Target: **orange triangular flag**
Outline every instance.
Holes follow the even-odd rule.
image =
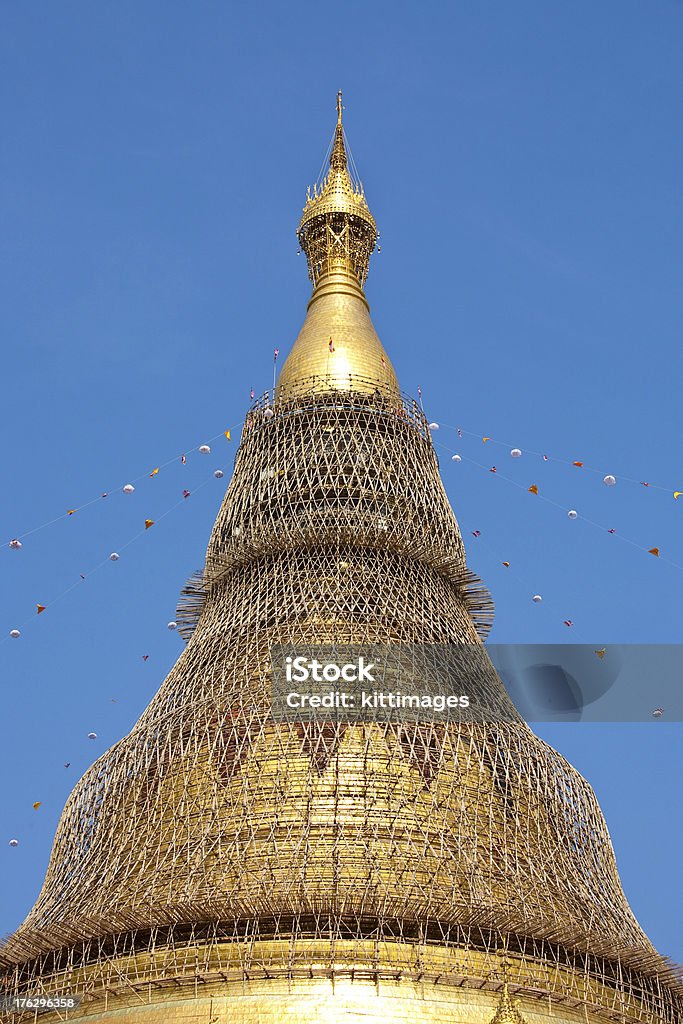
[[[529,492],[537,495],[539,493],[537,485],[533,484],[528,489]]]
[[[597,656],[601,659],[604,659],[606,651],[606,647],[601,649],[596,649],[595,652]]]
[[[43,801],[36,801],[38,802],[34,802],[32,806],[34,810],[36,810],[41,806],[42,802]]]
[[[492,438],[485,436],[482,439],[483,443],[485,443]]]
[[[70,509],[68,510],[67,511],[67,515],[71,516],[72,515],[75,513],[76,509]]]
[[[159,472],[159,467],[157,467],[149,474],[150,478],[158,474]]]
[[[674,499],[678,499],[683,493],[682,491],[674,491],[673,494]]]
[[[581,461],[574,461],[573,464],[576,467],[581,467],[583,466],[583,462]]]
[[[145,529],[149,529],[153,524],[154,526],[154,521],[150,519],[146,519],[145,522]]]
[[[47,607],[40,604],[37,604],[37,614],[39,614],[43,612],[46,608]]]
[[[648,549],[649,553],[657,557],[659,557],[660,552],[658,547],[653,547],[652,549]]]
[[[510,563],[508,561],[504,561],[502,562],[503,566],[508,567],[510,566]]]
[[[230,441],[231,439],[231,432],[230,430],[226,430],[224,433],[227,440]]]

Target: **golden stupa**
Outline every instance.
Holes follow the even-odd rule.
[[[644,936],[623,895],[605,823],[589,784],[519,719],[493,724],[279,722],[271,716],[271,647],[275,644],[481,644],[491,621],[491,600],[467,567],[460,531],[442,485],[427,423],[417,402],[404,396],[372,324],[363,288],[378,233],[361,187],[348,169],[340,96],[329,173],[306,203],[298,232],[314,287],[306,318],[274,391],[256,401],[248,412],[232,478],[210,539],[204,570],[186,586],[178,620],[188,645],[133,730],[99,759],[77,784],[62,813],[44,886],[27,919],[1,949],[6,1021],[37,1020],[30,1005],[12,1010],[9,1000],[76,996],[79,1006],[40,1013],[40,1021],[340,1024],[427,1021],[448,1024],[679,1024],[683,1008],[681,979]],[[508,700],[495,677],[490,688],[499,704]]]

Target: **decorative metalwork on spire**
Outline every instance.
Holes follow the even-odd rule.
[[[493,1018],[491,1019],[490,1024],[527,1024],[525,1019],[516,1007],[515,1002],[510,996],[507,982],[505,982],[500,1002],[497,1010]]]
[[[370,258],[377,240],[377,227],[367,204],[362,186],[354,181],[349,172],[343,125],[342,91],[337,95],[337,120],[328,173],[320,189],[314,188],[313,195],[309,192],[297,233],[300,245],[307,258],[310,279],[316,284],[324,275],[339,270],[351,275],[363,286],[368,274]]]

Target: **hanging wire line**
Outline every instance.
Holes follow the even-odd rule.
[[[534,594],[542,597],[541,603],[545,609],[545,613],[556,610],[559,614],[561,610],[557,600],[552,596],[548,600],[545,585],[541,592],[538,583],[534,583],[529,575],[519,568],[519,563],[515,561],[509,562],[510,552],[506,552],[504,557],[500,547],[493,550],[489,535],[481,534],[476,537],[476,550],[478,551],[480,545],[496,563],[495,567],[496,571],[502,568],[521,592],[522,585],[528,588],[527,594],[528,600],[532,602]],[[574,621],[573,617],[566,614],[566,609],[562,609],[563,621],[567,619]],[[473,543],[468,546],[468,551],[472,552],[476,551]],[[463,520],[459,519],[459,523],[463,524]],[[469,529],[470,533],[474,534],[473,530]]]
[[[634,483],[654,489],[674,494],[679,493],[677,489],[619,474],[618,479],[623,482]],[[540,457],[556,463],[571,466],[575,466],[574,460],[563,458],[523,447],[523,453]],[[463,435],[481,440],[483,435],[446,423],[440,423],[443,427],[457,431]],[[504,447],[509,449],[516,447],[508,442],[500,440],[491,436],[487,436],[487,443]],[[581,468],[587,472],[604,476],[606,471],[582,463]],[[680,491],[683,493],[683,483]]]
[[[44,605],[45,611],[52,607],[75,589],[80,586],[111,561],[111,556],[107,556],[83,574],[79,574],[80,578],[71,584]],[[176,509],[187,502],[184,495],[153,521],[155,527]],[[116,552],[120,553],[128,548],[149,531],[145,526],[122,545],[116,548]],[[214,479],[213,473],[199,484],[193,487],[192,494],[195,494]],[[4,637],[0,638],[0,645],[11,638],[7,632]],[[20,626],[22,632],[26,628],[27,622]]]
[[[352,152],[348,138],[345,130],[342,128],[344,142],[351,167],[351,175],[355,185],[362,191],[363,187],[361,178],[354,158]]]
[[[78,506],[33,528],[15,536],[2,544],[3,548],[8,548],[12,540],[22,540],[56,523],[68,518],[73,514],[80,512],[98,503],[106,496],[108,497],[120,491],[125,484],[119,484]],[[176,462],[182,460],[183,454],[176,455],[155,467],[154,476],[157,470],[161,470]],[[151,473],[147,471],[129,481],[134,484],[150,477]],[[243,426],[244,420],[228,428],[228,432],[236,431]],[[225,430],[209,438],[208,443],[225,436]],[[197,452],[199,445],[186,448],[187,453],[193,454]]]
[[[491,473],[491,467],[461,454],[460,452],[456,453],[441,442],[432,442],[439,447],[443,448],[451,454],[459,454],[461,459],[487,472]],[[645,553],[651,554],[651,550],[639,542],[615,532],[613,536],[622,542],[627,543]],[[498,479],[502,480],[523,491],[528,492],[529,488],[526,484],[521,484],[497,470],[493,475]],[[539,491],[532,496],[565,512],[569,511],[566,506],[546,496]],[[577,517],[602,532],[609,532],[610,528],[593,520],[581,513],[577,513]],[[682,571],[683,566],[663,556],[658,555],[662,561]]]
[[[319,172],[315,180],[315,186],[320,186],[326,176],[335,137],[335,133],[333,132],[324,155]]]

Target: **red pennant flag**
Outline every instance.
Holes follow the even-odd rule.
[[[46,610],[46,606],[40,605],[42,604],[37,604],[37,614],[40,614]]]
[[[583,467],[583,462],[581,461],[574,461],[573,464],[576,467]]]
[[[529,492],[533,494],[538,495],[538,489],[537,485],[533,484],[528,488]]]

